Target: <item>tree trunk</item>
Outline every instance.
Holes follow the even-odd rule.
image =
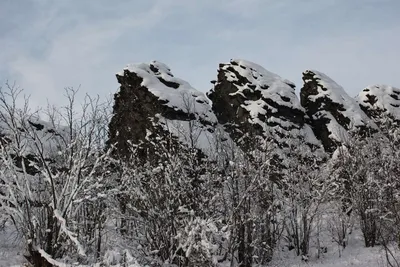
[[[239,243],[238,254],[239,267],[248,267],[244,264],[246,264],[246,252],[245,233],[245,227],[242,221],[240,219],[239,223],[238,232],[238,239]]]

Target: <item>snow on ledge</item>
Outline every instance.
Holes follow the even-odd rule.
[[[358,94],[356,98],[359,104],[369,109],[374,110],[380,110],[384,112],[389,115],[393,116],[395,120],[400,120],[400,89],[387,85],[383,85],[379,84],[377,85],[373,85],[366,87],[363,91]],[[374,103],[370,103],[369,97],[374,97]]]
[[[355,99],[349,96],[342,87],[325,74],[315,70],[306,70],[303,74],[313,76],[318,85],[317,89],[319,94],[307,96],[309,100],[314,102],[318,99],[326,97],[335,103],[342,105],[343,109],[338,110],[342,115],[350,120],[349,126],[349,130],[353,130],[357,127],[365,126],[377,130],[378,128],[374,122],[368,117],[360,107]],[[337,121],[330,112],[324,110],[320,110],[317,115],[321,117],[323,116],[329,118],[328,129],[330,132],[330,138],[340,142],[346,142],[349,137],[347,130],[341,125]],[[310,79],[305,79],[305,83],[312,81]]]
[[[143,79],[141,85],[147,88],[153,95],[166,102],[165,105],[175,110],[184,112],[189,114],[193,114],[198,118],[211,123],[216,123],[217,119],[211,109],[209,101],[205,94],[195,89],[187,82],[181,79],[174,77],[169,67],[165,64],[158,61],[151,61],[150,63],[128,64],[123,70],[115,75],[120,76],[125,76],[126,72],[133,73]]]

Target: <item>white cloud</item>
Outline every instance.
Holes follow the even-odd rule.
[[[49,17],[39,17],[22,35],[27,41],[46,37],[50,41],[43,57],[33,54],[29,51],[33,44],[22,43],[11,39],[6,46],[12,49],[1,49],[6,52],[0,54],[0,58],[7,62],[8,72],[30,93],[33,104],[43,105],[47,103],[47,98],[52,102],[60,102],[60,95],[64,87],[72,86],[77,88],[81,83],[84,90],[95,92],[102,83],[104,73],[100,73],[102,68],[107,69],[108,60],[112,59],[114,53],[122,53],[126,51],[114,51],[112,47],[114,41],[124,34],[134,34],[136,29],[149,30],[160,22],[168,13],[167,9],[163,9],[164,5],[155,5],[146,11],[134,16],[125,16],[97,21],[88,20],[75,27],[69,28],[66,24],[74,19],[74,14],[60,18],[55,17],[62,13],[63,5],[58,6],[51,6],[46,13],[53,14]],[[55,28],[51,24],[56,22],[64,29],[60,32],[51,32],[50,29]],[[112,80],[115,71],[108,73]],[[107,88],[114,91],[114,88]]]

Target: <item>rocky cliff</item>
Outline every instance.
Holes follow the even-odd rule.
[[[360,107],[354,98],[352,98],[345,92],[343,88],[326,75],[320,72],[312,70],[308,70],[303,73],[304,84],[300,94],[301,104],[306,110],[307,115],[311,118],[311,123],[315,134],[322,142],[327,152],[333,152],[337,146],[348,141],[351,135],[356,134],[368,134],[376,132],[378,128],[375,124]]]
[[[212,107],[219,124],[223,125],[234,141],[245,151],[254,149],[254,137],[259,137],[273,141],[277,148],[275,152],[281,162],[285,159],[285,155],[292,152],[294,146],[298,147],[301,143],[314,150],[318,150],[322,145],[316,138],[308,122],[308,118],[295,93],[295,84],[275,74],[252,62],[236,59],[224,64],[219,64],[218,76],[213,89],[207,94],[213,103]]]
[[[392,123],[396,123],[398,126],[400,122],[400,89],[391,86],[385,85],[373,85],[365,88],[358,94],[356,98],[362,110],[370,117],[380,126],[384,120],[389,119]]]
[[[121,72],[116,75],[121,89],[115,94],[113,116],[110,125],[110,138],[109,143],[115,145],[119,154],[125,157],[131,153],[132,144],[140,145],[140,155],[144,158],[153,157],[156,150],[165,149],[182,145],[187,148],[197,148],[201,153],[210,155],[214,153],[212,145],[215,141],[215,132],[217,128],[217,120],[205,95],[194,88],[187,82],[174,76],[168,66],[160,62],[154,61],[147,64],[130,64]],[[168,141],[162,145],[160,140]]]
[[[254,63],[244,60],[236,59],[219,65],[217,79],[212,81],[213,87],[207,94],[208,98],[201,92],[193,88],[189,83],[174,76],[168,66],[156,61],[145,64],[130,64],[121,72],[116,75],[121,88],[115,95],[114,115],[110,124],[110,143],[115,144],[120,155],[129,155],[131,143],[144,147],[141,155],[145,158],[151,156],[155,148],[159,149],[161,140],[169,140],[169,145],[177,147],[194,148],[210,158],[219,153],[220,144],[234,145],[244,151],[251,151],[256,145],[254,138],[273,141],[276,148],[275,153],[281,161],[288,154],[293,153],[293,147],[302,144],[313,154],[321,156],[333,153],[338,146],[346,142],[354,135],[365,136],[380,131],[375,121],[380,114],[386,114],[395,120],[400,120],[400,89],[387,86],[377,86],[367,87],[355,98],[350,97],[343,88],[326,75],[318,71],[308,70],[303,73],[304,84],[300,92],[300,101],[296,96],[294,84]]]

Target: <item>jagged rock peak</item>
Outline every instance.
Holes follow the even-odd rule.
[[[251,100],[254,95],[266,97],[285,106],[291,107],[299,110],[303,110],[295,94],[295,85],[290,81],[282,78],[276,74],[268,71],[259,65],[246,60],[236,59],[237,60],[232,60],[227,64],[220,64],[220,71],[224,74],[227,81],[235,85],[237,89],[235,92],[230,93],[231,96],[240,95]],[[252,110],[251,107],[247,107],[249,111],[253,112],[253,116],[257,110]]]
[[[259,65],[245,60],[235,59],[228,63],[219,65],[218,74],[218,78],[215,83],[214,87],[208,95],[213,103],[213,109],[220,123],[224,124],[233,137],[233,139],[239,139],[242,134],[252,131],[257,135],[271,138],[281,145],[291,139],[300,138],[311,144],[318,146],[320,143],[315,137],[311,129],[306,123],[306,119],[305,112],[298,99],[295,93],[295,84],[275,74],[268,71]]]
[[[360,107],[354,98],[350,97],[343,88],[325,74],[314,70],[306,70],[303,74],[304,85],[300,93],[301,104],[305,108],[307,113],[310,117],[313,125],[314,131],[323,144],[326,150],[331,152],[335,149],[337,145],[347,141],[351,132],[361,133],[367,131],[373,132],[378,130],[376,125],[364,112]]]
[[[205,95],[195,89],[187,82],[174,76],[168,66],[158,61],[151,61],[150,63],[132,64],[128,65],[123,71],[116,74],[121,89],[114,96],[113,116],[110,123],[110,133],[109,144],[116,144],[118,154],[124,157],[129,157],[131,144],[141,144],[140,157],[144,159],[155,159],[162,140],[168,143],[168,147],[188,147],[198,149],[207,154],[213,148],[210,144],[213,140],[213,133],[217,126],[217,120]]]
[[[400,122],[400,89],[391,86],[385,85],[373,85],[366,87],[363,91],[358,94],[356,98],[361,108],[372,118],[377,119],[382,116],[387,116],[397,122]]]
[[[247,79],[248,83],[258,86],[262,89],[266,86],[269,87],[277,82],[286,84],[287,85],[294,89],[296,84],[286,79],[281,78],[280,76],[267,70],[261,66],[255,63],[246,60],[240,59],[233,59],[227,64],[221,64],[220,67],[225,70],[230,70],[228,69],[234,70],[240,74],[240,76]],[[240,84],[239,77],[235,77],[235,75],[231,73],[231,78],[227,77],[230,81],[236,82],[237,80]]]
[[[130,64],[121,72],[117,73],[117,77],[119,82],[126,76],[130,74],[135,74],[138,78],[142,80],[140,84],[142,88],[146,88],[153,95],[159,99],[162,104],[172,109],[177,111],[195,115],[198,118],[206,122],[212,123],[216,123],[216,119],[212,111],[208,100],[204,94],[195,89],[187,82],[181,79],[174,77],[169,67],[165,64],[158,61],[151,61],[150,63]],[[132,88],[134,91],[140,88]]]

